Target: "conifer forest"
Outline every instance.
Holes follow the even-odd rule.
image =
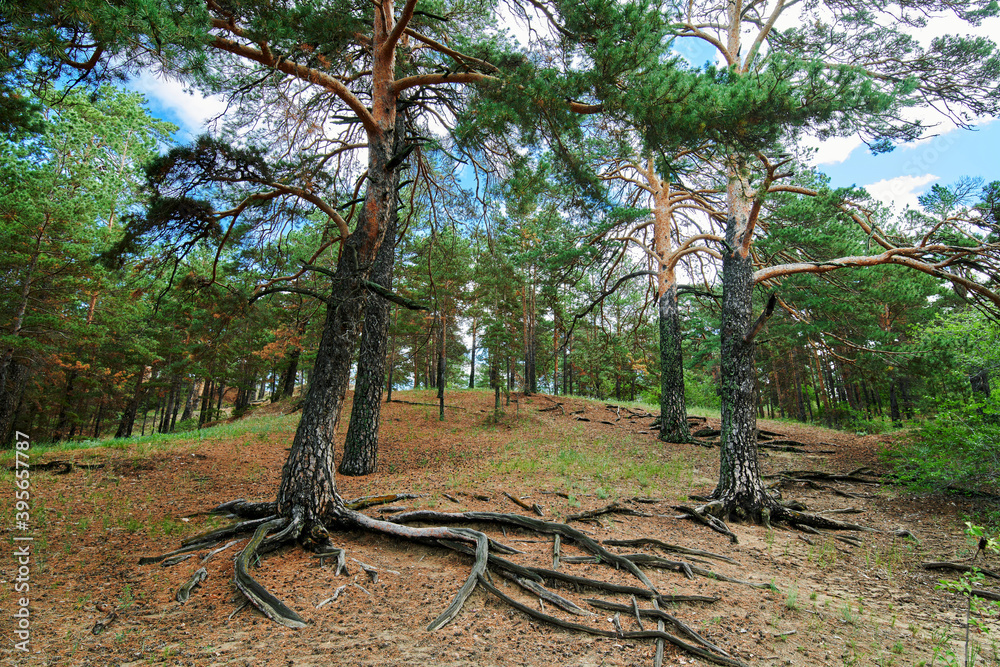
[[[830,665],[1000,665],[1000,162],[972,158],[955,137],[983,137],[1000,112],[1000,7],[995,0],[742,0],[674,2],[669,0],[5,0],[0,3],[0,493],[2,662],[14,665]],[[926,184],[905,206],[829,174],[819,150],[855,144],[876,165],[906,151],[934,156],[895,181]],[[177,114],[201,103],[216,109],[203,124]],[[936,175],[957,160],[967,171],[949,178]]]

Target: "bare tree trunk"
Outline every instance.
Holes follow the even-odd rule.
[[[69,374],[67,381],[63,400],[60,405],[53,436],[54,441],[62,440],[66,435],[65,431],[66,427],[72,419],[69,408],[73,400],[75,381],[78,375],[78,371],[74,368]],[[73,424],[75,427],[75,420]]]
[[[15,424],[29,374],[29,367],[25,364],[21,364],[17,360],[13,360],[8,367],[6,384],[0,394],[0,448],[13,447]]]
[[[185,421],[191,419],[193,416],[193,407],[198,383],[196,379],[191,380],[189,389],[185,400],[183,412],[181,416],[181,421]]]
[[[200,428],[209,421],[209,414],[211,406],[211,399],[214,388],[213,379],[207,375],[203,382],[198,427]]]
[[[659,438],[665,442],[684,443],[692,441],[687,421],[679,313],[676,282],[672,280],[665,284],[665,288],[658,298],[658,314],[661,374],[660,379],[660,404],[661,422]]]
[[[438,348],[437,371],[437,376],[439,407],[439,420],[444,422],[445,416],[444,406],[445,402],[446,355],[446,317],[442,314],[440,321],[439,332],[440,340]]]
[[[308,524],[305,540],[315,542],[325,539],[323,534],[315,534],[326,520],[334,520],[343,515],[344,505],[336,490],[334,474],[335,464],[335,431],[340,419],[349,381],[353,352],[360,330],[365,301],[364,285],[381,245],[392,242],[385,233],[396,214],[399,167],[390,168],[390,160],[402,150],[404,137],[395,118],[395,99],[377,86],[373,109],[392,116],[391,123],[381,126],[381,134],[369,136],[369,168],[365,201],[355,230],[346,240],[337,265],[323,329],[299,425],[283,470],[277,501],[278,512],[284,516],[299,516]],[[373,75],[376,80],[392,81],[392,58],[376,66]]]
[[[712,496],[721,501],[722,515],[761,522],[762,510],[776,508],[776,503],[766,492],[761,478],[756,437],[756,419],[754,399],[754,342],[752,336],[753,261],[749,249],[751,194],[742,159],[734,159],[731,168],[728,190],[729,208],[726,232],[728,247],[723,256],[723,286],[721,340],[721,429],[719,482]]]
[[[373,293],[368,293],[366,299],[352,410],[344,447],[343,457],[338,470],[340,474],[353,476],[372,474],[377,468],[380,413],[386,377],[386,359],[388,348],[388,334],[391,306],[389,301]],[[398,217],[393,206],[393,214],[388,217],[384,240],[378,250],[371,276],[371,281],[390,291],[392,287]],[[403,126],[399,122],[397,130],[402,132]]]
[[[131,437],[137,410],[144,393],[142,388],[145,372],[145,366],[140,366],[137,376],[136,384],[133,394],[121,416],[115,438]]]
[[[477,348],[476,346],[477,340],[476,336],[477,332],[477,322],[474,316],[472,323],[472,344],[470,358],[470,366],[469,389],[475,389],[475,381],[476,359]]]

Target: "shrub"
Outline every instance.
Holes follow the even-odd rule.
[[[901,440],[885,453],[900,480],[918,490],[942,490],[949,487],[958,487],[974,491],[997,483],[1000,479],[1000,425],[997,421],[996,397],[992,397],[991,405],[970,403],[955,405],[943,410],[935,417],[919,423],[906,438]]]

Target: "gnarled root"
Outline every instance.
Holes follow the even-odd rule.
[[[267,590],[251,576],[250,569],[262,554],[294,541],[316,551],[319,558],[337,558],[339,573],[346,565],[346,552],[333,546],[327,526],[371,531],[412,541],[445,547],[473,557],[470,574],[446,609],[428,625],[428,630],[437,630],[455,619],[478,585],[515,608],[545,623],[600,636],[624,639],[651,639],[659,645],[667,641],[690,654],[717,664],[741,667],[745,664],[708,642],[675,618],[659,610],[658,604],[683,601],[714,602],[719,598],[689,595],[661,595],[639,566],[675,569],[690,577],[698,575],[729,581],[733,580],[691,564],[643,554],[620,555],[611,552],[588,535],[568,525],[520,515],[489,512],[442,513],[431,511],[408,512],[389,521],[373,518],[340,501],[336,510],[321,521],[305,518],[303,508],[294,507],[290,516],[276,516],[273,503],[250,503],[240,500],[219,506],[216,511],[252,518],[186,540],[181,550],[162,556],[142,559],[142,563],[158,562],[169,556],[210,548],[225,539],[253,534],[235,559],[234,583],[252,605],[271,620],[291,629],[304,627],[307,621]],[[560,570],[520,565],[503,558],[498,554],[519,552],[495,541],[479,530],[448,525],[414,526],[414,522],[440,524],[464,522],[511,526],[571,542],[588,554],[587,559],[627,571],[633,575],[643,587],[624,585],[579,577]],[[516,601],[494,585],[490,573],[506,578],[533,596],[578,617],[592,618],[596,615],[542,585],[550,581],[632,596],[632,611],[640,630],[626,633],[618,623],[614,631],[562,619]],[[400,496],[382,496],[363,500],[360,506],[394,501]],[[642,627],[642,617],[657,619],[661,626],[654,631]],[[681,639],[663,630],[663,621],[671,622],[685,638]],[[204,578],[204,570],[185,587],[187,592]],[[654,609],[640,609],[637,599],[651,600]],[[725,556],[688,550],[699,555],[732,561]],[[587,601],[598,608],[610,609],[612,604]],[[664,549],[672,546],[649,540]],[[566,564],[580,559],[564,558]]]

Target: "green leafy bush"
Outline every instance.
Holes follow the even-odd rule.
[[[1000,412],[995,393],[988,404],[967,403],[942,410],[936,417],[920,422],[907,438],[902,439],[886,452],[886,456],[900,480],[919,490],[941,490],[951,487],[975,490],[995,485],[1000,481],[1000,421],[996,420]]]

